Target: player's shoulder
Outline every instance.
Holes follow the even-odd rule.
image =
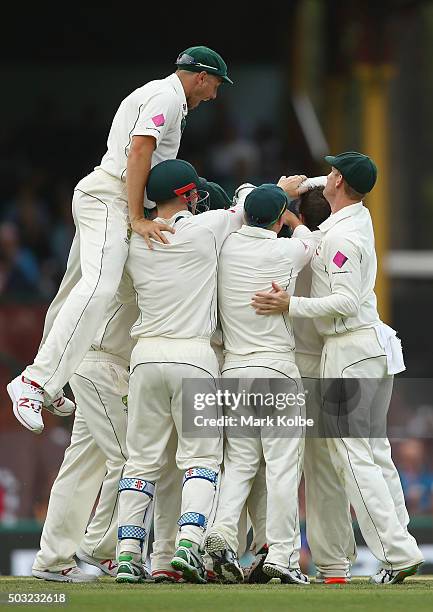
[[[132,92],[130,95],[145,101],[156,96],[163,96],[168,98],[166,99],[171,99],[176,100],[177,96],[175,91],[167,78],[150,81],[139,87]]]

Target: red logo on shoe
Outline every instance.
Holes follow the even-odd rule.
[[[66,575],[73,569],[75,568],[70,567],[72,568],[68,568],[61,571],[61,574],[65,576]]]
[[[111,559],[108,559],[101,562],[101,565],[107,565],[107,569],[110,571],[116,569],[117,565],[116,563],[113,563]]]
[[[21,398],[19,401],[19,407],[22,408],[31,409],[32,407],[32,406],[29,399],[27,398]]]

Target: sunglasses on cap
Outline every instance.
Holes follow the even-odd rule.
[[[203,64],[194,59],[193,57],[188,54],[183,53],[179,55],[176,61],[176,65],[180,66],[185,65],[191,65],[206,69],[217,70],[219,69],[215,66],[211,66]]]

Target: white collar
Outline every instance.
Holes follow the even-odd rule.
[[[175,90],[179,97],[182,104],[183,116],[185,117],[188,113],[188,109],[186,97],[184,88],[181,81],[176,73],[173,73],[166,78],[173,86]]]
[[[261,238],[268,239],[276,239],[278,235],[274,231],[263,228],[252,226],[246,225],[244,224],[237,233],[240,233],[248,236]]]
[[[158,217],[153,220],[156,222],[166,224],[172,227],[178,220],[185,218],[193,217],[193,214],[188,210],[181,210],[177,212],[169,219]]]
[[[335,213],[333,213],[324,221],[318,226],[321,232],[326,232],[332,228],[337,223],[343,219],[353,216],[357,215],[362,212],[365,208],[361,200],[361,202],[346,206],[341,209]]]

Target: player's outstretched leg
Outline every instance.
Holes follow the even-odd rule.
[[[236,552],[232,550],[222,535],[215,531],[210,531],[205,539],[205,550],[210,556],[213,562],[213,568],[220,581],[226,583],[240,583],[244,581],[244,576]]]

